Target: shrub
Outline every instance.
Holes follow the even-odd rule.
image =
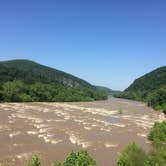
[[[95,160],[92,159],[87,152],[88,151],[82,151],[75,153],[73,152],[68,156],[64,164],[64,166],[96,166],[96,164]]]
[[[96,161],[91,158],[87,151],[81,151],[79,152],[73,152],[68,156],[63,164],[55,162],[51,165],[54,166],[96,166]]]
[[[144,166],[144,162],[146,161],[146,155],[144,151],[139,146],[134,143],[130,144],[126,147],[126,149],[121,153],[118,163],[117,161],[117,166]]]
[[[159,143],[155,143],[154,146],[154,150],[153,148],[152,152],[149,153],[146,161],[145,162],[145,166],[166,166],[166,145],[164,144]]]
[[[162,121],[164,122],[159,123],[161,122],[156,122],[151,130],[149,134],[149,138],[150,140],[158,142],[158,141],[161,142],[166,142],[166,121]]]
[[[32,156],[32,159],[28,162],[27,166],[41,166],[40,160],[38,156],[36,155]]]
[[[32,102],[33,100],[30,95],[26,94],[27,93],[23,93],[19,95],[21,103],[22,102]]]
[[[93,159],[92,158],[88,153],[87,151],[81,151],[79,152],[72,152],[66,159],[63,163],[56,162],[56,161],[52,163],[52,165],[50,166],[96,166],[96,161]],[[38,156],[36,155],[34,155],[28,163],[27,166],[41,166],[40,160]]]
[[[164,113],[166,110],[166,86],[163,86],[163,87],[154,91],[148,95],[147,99],[148,105],[153,107],[154,109],[158,110],[162,110]]]

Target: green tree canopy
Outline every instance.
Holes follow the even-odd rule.
[[[130,144],[129,144],[121,154],[119,159],[117,163],[117,166],[144,166],[144,163],[146,159],[146,155],[142,148],[141,148],[137,145],[134,143]]]

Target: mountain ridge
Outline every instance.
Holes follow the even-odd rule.
[[[166,66],[162,66],[138,78],[126,89],[125,88],[125,92],[127,92],[133,90],[137,90],[138,88],[142,90],[148,88],[150,90],[154,90],[166,84]],[[151,83],[155,83],[153,84],[150,86]],[[135,87],[138,85],[140,87]]]
[[[115,95],[115,97],[117,97],[129,99],[138,100],[147,102],[150,107],[151,105],[154,109],[159,110],[164,110],[162,111],[166,112],[166,66],[162,66],[146,74],[141,77],[136,79],[124,92]]]
[[[14,60],[2,61],[0,63],[0,101],[9,101],[13,102],[20,101],[90,101],[95,100],[106,99],[106,92],[97,90],[93,85],[84,80],[62,71],[43,65],[37,63],[30,60],[23,60],[18,59]]]
[[[0,61],[0,68],[4,67],[8,68],[12,68],[14,71],[15,69],[19,70],[20,73],[18,74],[20,75],[21,72],[33,72],[30,74],[35,74],[35,75],[39,80],[40,81],[44,83],[56,82],[56,81],[65,85],[73,87],[82,87],[80,86],[92,87],[92,85],[86,81],[77,77],[76,77],[73,75],[56,69],[43,65],[40,64],[30,60],[22,59],[14,59],[16,60]],[[67,85],[66,81],[67,79],[71,81]],[[47,75],[45,75],[45,70],[47,71]],[[33,82],[33,80],[29,80],[29,82]],[[62,76],[63,76],[63,78],[59,78]],[[17,75],[16,78],[17,80]],[[30,69],[31,67],[31,71]],[[2,71],[1,69],[0,71]],[[14,72],[13,70],[12,72]],[[1,72],[0,74],[2,74]],[[3,81],[2,79],[1,81]],[[25,79],[24,81],[26,81]],[[38,78],[39,77],[41,78]]]

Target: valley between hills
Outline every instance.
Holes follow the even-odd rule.
[[[0,123],[0,163],[4,166],[41,166],[41,162],[43,166],[80,166],[84,163],[85,166],[144,166],[165,166],[165,162],[166,149],[165,145],[166,139],[166,118],[164,114],[166,111],[166,67],[164,66],[144,75],[133,82],[124,92],[114,91],[105,87],[92,85],[84,80],[67,73],[27,60],[13,60],[0,62]]]

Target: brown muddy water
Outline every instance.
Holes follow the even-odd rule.
[[[135,142],[142,146],[145,150],[149,150],[151,148],[151,144],[147,139],[147,135],[154,122],[160,120],[164,120],[164,116],[147,107],[144,103],[120,99],[115,99],[113,98],[106,101],[87,102],[69,103],[0,103],[0,162],[8,166],[24,166],[28,159],[34,154],[39,154],[42,160],[43,166],[50,166],[52,161],[56,160],[59,161],[63,161],[68,153],[69,154],[73,150],[87,149],[97,162],[99,166],[114,166],[120,153],[128,143]],[[123,109],[122,114],[119,113],[118,109]]]

